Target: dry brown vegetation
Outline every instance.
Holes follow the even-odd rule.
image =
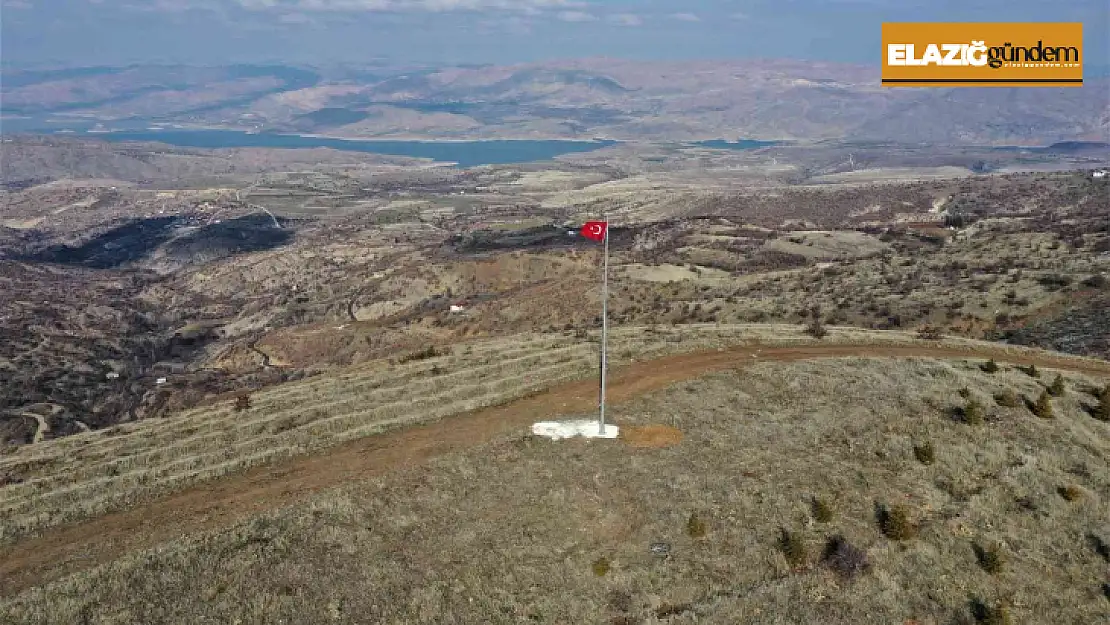
[[[1028,394],[1040,384],[1010,366],[988,375],[974,361],[848,359],[839,361],[752,364],[667,388],[614,408],[618,424],[647,425],[682,415],[683,442],[666,448],[634,448],[617,441],[545,442],[510,433],[468,453],[452,454],[395,474],[354,483],[222,530],[174,542],[6,599],[0,613],[20,623],[200,622],[438,622],[447,613],[462,622],[647,622],[665,612],[673,622],[948,622],[1006,612],[1014,622],[1098,622],[1110,616],[1110,605],[1101,597],[1106,562],[1087,535],[1105,541],[1106,500],[1110,478],[1104,459],[1110,432],[1082,409],[1087,397],[1062,396],[1057,419],[1043,422],[1019,406],[970,431],[947,418],[957,386],[985,395],[1005,389]],[[813,488],[835,496],[837,513],[831,522],[809,525]],[[926,466],[915,461],[913,440],[937,441],[936,463]],[[1069,501],[1055,493],[1061,483],[1081,487],[1086,495]],[[1100,381],[1065,372],[1074,388],[1101,388]],[[648,547],[661,541],[670,545],[667,557],[659,559]],[[894,529],[900,518],[915,529],[912,539]],[[885,524],[876,522],[876,501],[889,513]]]
[[[817,335],[824,324],[921,331],[924,341],[950,335],[1009,340],[1104,356],[1110,354],[1106,324],[1100,322],[1110,261],[1099,249],[1108,244],[1106,185],[1081,173],[1024,174],[863,186],[791,187],[747,193],[671,191],[669,203],[637,205],[601,183],[593,201],[568,208],[548,183],[522,187],[518,181],[543,172],[509,167],[469,170],[427,171],[267,174],[236,199],[234,189],[154,191],[144,189],[45,185],[4,196],[12,217],[38,224],[10,240],[0,271],[17,296],[0,304],[0,328],[14,337],[0,346],[0,429],[9,443],[24,444],[35,438],[35,418],[46,419],[51,437],[172,413],[206,401],[343,366],[448,347],[455,342],[525,332],[583,331],[597,325],[597,245],[569,238],[554,225],[608,210],[615,221],[611,312],[614,325],[767,322],[808,324]],[[304,219],[286,221],[278,232],[257,204]],[[966,217],[964,228],[952,232],[935,226],[953,215]],[[559,165],[567,177],[587,175],[574,167]],[[467,313],[453,315],[447,307],[461,300]],[[53,413],[32,408],[37,403],[58,406]],[[40,280],[14,280],[30,271]]]
[[[1108,616],[1104,587],[1110,406],[1105,360],[1071,358],[969,339],[1010,340],[1103,357],[1109,356],[1110,186],[1081,172],[1007,175],[886,184],[788,185],[840,175],[865,180],[829,161],[740,192],[733,174],[622,162],[605,169],[577,164],[385,171],[362,162],[227,180],[237,188],[182,190],[54,183],[6,192],[0,243],[0,321],[0,470],[1,619],[21,623],[362,622],[605,623],[702,622],[1095,622]],[[631,376],[613,387],[620,440],[549,444],[522,434],[534,417],[576,414],[596,408],[598,246],[564,230],[603,211],[612,219],[611,365]],[[655,358],[696,351],[683,361]]]

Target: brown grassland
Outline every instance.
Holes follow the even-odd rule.
[[[674,623],[1088,624],[1110,621],[1110,184],[1086,171],[1107,155],[1081,149],[1055,173],[997,173],[1053,160],[1043,152],[951,152],[856,145],[786,146],[739,152],[696,147],[612,148],[548,163],[467,168],[402,167],[399,159],[307,153],[168,151],[144,143],[119,148],[55,140],[5,145],[5,154],[23,155],[0,197],[0,624],[527,623],[627,625]],[[611,221],[610,322],[611,416],[623,431],[619,440],[544,441],[528,434],[532,422],[597,414],[600,247],[574,234],[578,224],[601,214]],[[67,175],[105,180],[61,179],[57,170],[75,154],[91,155]]]
[[[750,341],[785,334],[786,345],[814,345],[795,328],[704,326],[670,330],[680,343],[638,332],[643,352],[685,351],[700,345],[748,342],[747,352],[717,352],[716,367],[676,367],[649,384],[632,374],[614,409],[615,422],[627,426],[669,425],[682,431],[682,441],[666,447],[639,447],[620,441],[544,442],[525,434],[528,421],[554,413],[589,414],[589,382],[578,386],[582,399],[561,409],[539,393],[530,408],[466,449],[449,444],[453,418],[437,422],[443,439],[407,463],[402,454],[394,472],[341,473],[328,489],[299,489],[297,471],[286,472],[293,496],[282,495],[282,463],[240,482],[247,485],[269,472],[272,498],[224,522],[217,500],[210,501],[215,522],[184,537],[167,536],[86,571],[78,560],[69,574],[3,599],[0,614],[15,623],[371,622],[730,623],[971,622],[1010,615],[1014,622],[1049,623],[1099,622],[1110,614],[1104,593],[1110,475],[1106,461],[1110,428],[1089,413],[1110,373],[1105,362],[953,339],[933,358],[863,358],[866,343],[902,345],[906,355],[944,344],[900,334],[834,328],[825,342],[846,345],[843,357],[782,361],[758,355],[776,348]],[[190,448],[177,427],[233,421],[217,406],[158,423],[165,439],[130,431],[131,453],[115,452],[130,473],[159,476]],[[275,409],[311,398],[313,385],[330,384],[336,400],[354,401],[370,372],[358,370],[329,379],[286,384],[256,395],[251,409],[263,422],[284,419]],[[133,479],[57,473],[59,464],[24,483],[95,485],[131,504],[151,498]],[[1037,419],[1026,404],[999,407],[992,397],[1010,391],[1032,403],[1060,371],[1066,390],[1053,400],[1055,419]],[[113,441],[78,434],[42,445],[66,457]],[[261,433],[229,447],[249,463],[251,448],[281,447]],[[959,416],[970,397],[986,406],[983,422],[972,426]],[[467,368],[462,355],[417,361],[417,365]],[[921,463],[914,449],[926,442],[934,448],[934,462]],[[413,422],[437,418],[416,402],[409,413]],[[995,357],[1000,371],[985,372],[977,352]],[[1037,379],[1011,362],[1039,362]],[[73,499],[72,512],[54,510],[51,517],[86,514]],[[814,498],[824,501],[823,523],[814,520]],[[670,545],[665,557],[648,549],[657,542]],[[214,461],[201,455],[190,460],[196,468]],[[172,508],[150,517],[152,522],[174,516]],[[640,362],[642,373],[668,360]],[[559,353],[536,339],[549,359]],[[490,352],[475,344],[473,358]]]

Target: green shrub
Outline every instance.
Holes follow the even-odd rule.
[[[920,445],[914,445],[913,450],[915,458],[921,463],[927,465],[932,465],[935,461],[935,452],[933,444],[928,441]]]
[[[1063,498],[1067,501],[1072,502],[1079,500],[1083,495],[1083,491],[1078,486],[1072,485],[1069,485],[1058,488],[1058,492],[1062,498]]]
[[[595,575],[599,577],[605,576],[610,570],[611,566],[610,561],[605,557],[603,556],[595,560],[592,565],[592,569]]]
[[[833,519],[834,513],[832,505],[826,500],[815,497],[812,502],[812,511],[814,519],[821,523],[828,523]]]
[[[1021,403],[1019,396],[1011,390],[1005,390],[993,395],[996,404],[1003,407],[1014,408],[1019,407]]]
[[[793,568],[799,568],[805,565],[808,557],[807,550],[804,542],[799,535],[782,528],[778,544],[779,548],[783,553],[789,565]]]
[[[1053,397],[1059,397],[1064,395],[1065,391],[1065,383],[1062,375],[1058,374],[1046,391]]]
[[[964,399],[968,399],[971,395],[971,390],[967,387],[962,387],[958,392],[959,396]]]
[[[1099,402],[1094,408],[1091,415],[1096,419],[1106,422],[1110,422],[1110,385],[1109,385],[1103,389],[1099,396]]]
[[[428,359],[436,357],[448,355],[450,353],[448,349],[439,349],[432,345],[421,350],[404,355],[397,359],[398,364],[404,364],[410,362]]]
[[[984,409],[981,403],[976,400],[972,399],[962,408],[961,412],[964,422],[974,426],[981,425],[984,421]]]
[[[889,539],[902,541],[913,538],[916,534],[916,528],[911,521],[908,509],[904,505],[897,504],[891,507],[878,506],[878,522],[881,530]]]
[[[816,339],[823,339],[828,333],[822,320],[820,306],[815,305],[810,309],[811,320],[805,328],[805,332]]]
[[[707,525],[696,513],[692,513],[688,519],[686,526],[686,531],[689,536],[696,539],[704,537],[707,532]]]
[[[998,371],[999,367],[993,358],[980,366],[981,370],[987,373],[994,373]]]
[[[1009,607],[1004,604],[1000,604],[993,607],[988,606],[980,600],[976,599],[971,601],[971,612],[977,623],[984,625],[1012,625],[1013,619]]]
[[[1026,367],[1018,367],[1018,369],[1022,371],[1031,377],[1036,378],[1040,378],[1040,373],[1035,364],[1031,364]]]
[[[1042,393],[1033,405],[1033,413],[1038,417],[1044,419],[1050,419],[1054,418],[1054,412],[1050,397],[1047,390],[1042,392]]]
[[[1004,557],[1000,545],[994,544],[984,547],[977,544],[973,546],[978,563],[983,570],[993,575],[995,575],[1001,572],[1004,564]]]

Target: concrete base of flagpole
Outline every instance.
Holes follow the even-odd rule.
[[[532,427],[533,435],[545,437],[554,440],[559,440],[577,437],[615,439],[619,434],[619,426],[607,423],[602,432],[597,419],[592,420],[582,420],[555,422],[537,422]]]

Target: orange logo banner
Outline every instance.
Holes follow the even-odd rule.
[[[1082,23],[883,23],[882,28],[882,85],[890,87],[972,87],[993,86],[1016,87],[1046,87],[1083,86]]]

